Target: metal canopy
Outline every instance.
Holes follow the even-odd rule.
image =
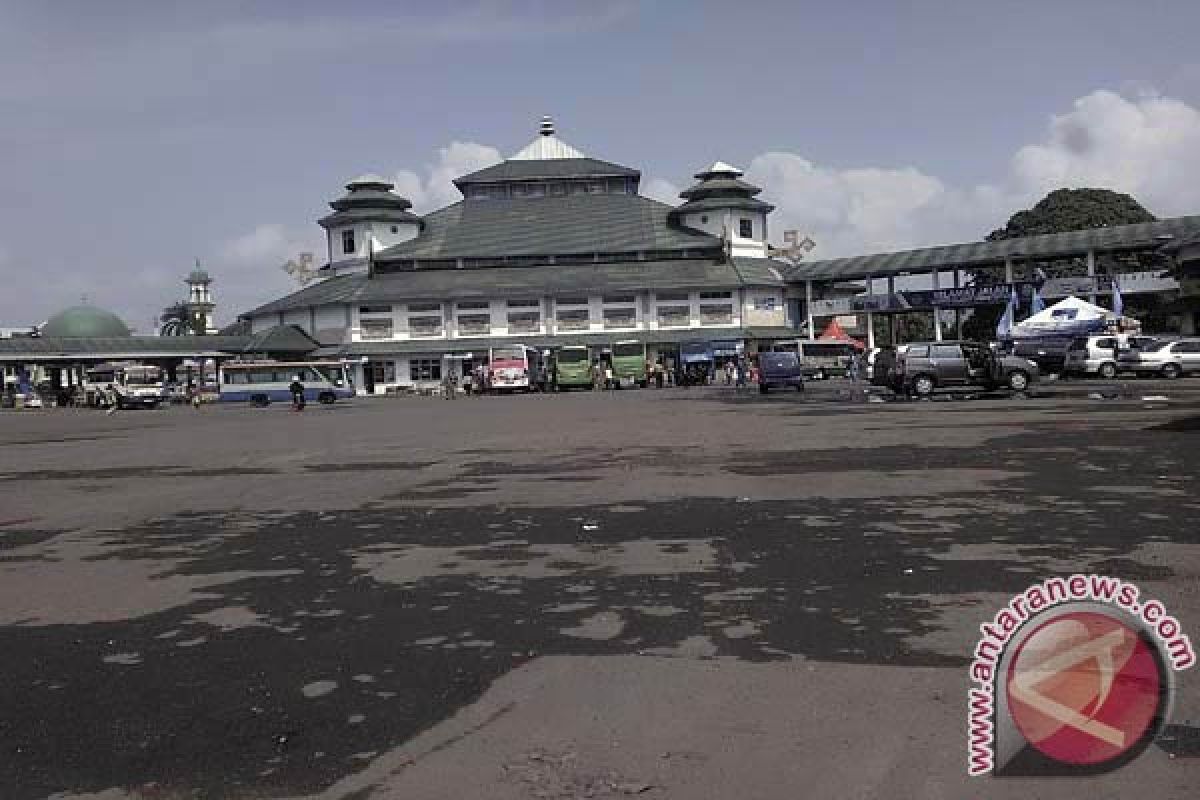
[[[1145,223],[1016,238],[993,242],[975,242],[795,264],[785,269],[785,278],[790,281],[818,280],[823,281],[886,277],[907,273],[928,273],[933,271],[1003,264],[1007,260],[1049,259],[1082,256],[1091,250],[1097,254],[1157,248],[1175,240],[1200,233],[1200,216],[1186,216]]]

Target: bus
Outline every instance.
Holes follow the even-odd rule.
[[[592,384],[591,363],[588,346],[580,345],[562,346],[557,352],[557,385],[560,389],[581,388],[591,388]]]
[[[162,368],[150,365],[107,363],[91,367],[86,370],[81,388],[87,405],[104,408],[113,402],[120,408],[155,408],[168,402],[169,396]]]
[[[299,380],[304,386],[304,399],[330,405],[339,399],[348,399],[354,395],[354,389],[349,380],[345,365],[339,362],[321,361],[296,362],[257,361],[253,362],[231,362],[221,365],[219,381],[219,401],[224,402],[248,402],[257,406],[265,406],[274,401],[290,402],[292,398],[290,388],[292,381]]]
[[[847,376],[849,359],[856,354],[857,349],[853,343],[840,341],[798,339],[774,342],[769,349],[775,352],[796,352],[800,357],[804,378],[821,380],[836,376]]]
[[[490,385],[493,390],[521,390],[528,391],[536,387],[539,375],[543,366],[543,357],[540,350],[521,344],[510,344],[491,348],[489,356]]]
[[[628,382],[643,388],[647,385],[646,356],[646,347],[644,342],[633,340],[617,341],[613,346],[612,353],[612,363],[614,382],[618,388]]]

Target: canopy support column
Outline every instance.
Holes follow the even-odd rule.
[[[963,316],[960,307],[955,307],[954,312],[956,338],[960,340],[963,338]],[[961,275],[960,270],[956,268],[953,272],[953,285],[955,289],[961,288]]]
[[[1086,255],[1087,274],[1090,282],[1091,289],[1089,293],[1089,301],[1094,305],[1097,301],[1096,266],[1095,250],[1089,250]]]
[[[943,337],[941,325],[940,308],[935,304],[933,310],[933,317],[935,341],[939,342],[943,341]],[[940,279],[939,272],[936,268],[932,274],[932,286],[934,291],[940,290]]]
[[[806,307],[806,312],[808,332],[808,339],[811,341],[816,339],[813,311],[813,289],[811,279],[805,281]]]

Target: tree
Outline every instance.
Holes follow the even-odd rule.
[[[206,333],[202,315],[192,315],[185,303],[179,302],[165,308],[160,318],[160,335],[164,336],[203,335]]]
[[[996,241],[1025,236],[1080,230],[1155,221],[1155,217],[1131,196],[1105,189],[1083,188],[1079,189],[1060,189],[1052,191],[1033,207],[1013,214],[1005,227],[995,230],[986,237],[987,241]]]

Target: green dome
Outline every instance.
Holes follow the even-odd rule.
[[[131,335],[130,329],[118,316],[106,310],[90,306],[76,306],[65,310],[51,317],[40,329],[40,334],[45,337],[66,338],[84,338],[127,337]]]

